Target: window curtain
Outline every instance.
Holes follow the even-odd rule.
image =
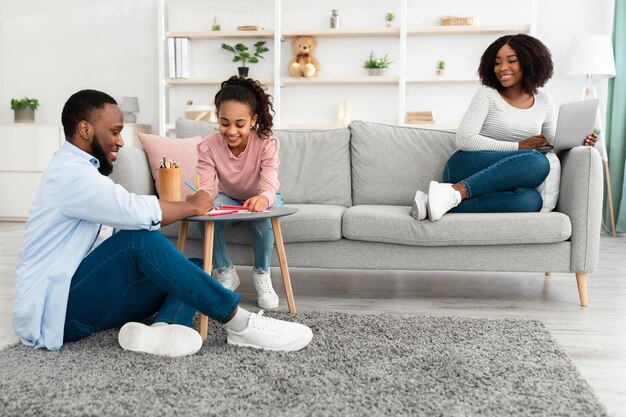
[[[616,77],[609,80],[608,100],[607,107],[606,141],[610,172],[611,185],[616,225],[616,231],[626,234],[626,181],[625,163],[626,157],[626,1],[615,0],[613,40],[616,69]],[[611,223],[607,197],[605,194],[604,203],[603,222],[605,230],[610,231]]]

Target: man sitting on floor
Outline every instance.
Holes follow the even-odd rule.
[[[212,196],[201,190],[183,202],[159,201],[156,196],[135,195],[109,179],[118,150],[122,147],[123,116],[115,100],[105,93],[93,90],[82,90],[71,96],[63,107],[62,120],[66,142],[45,171],[25,229],[25,242],[16,271],[17,276],[13,317],[13,327],[23,343],[31,347],[59,350],[64,342],[76,341],[96,332],[120,326],[119,343],[124,349],[161,355],[180,356],[193,354],[203,346],[200,335],[190,327],[196,310],[226,325],[229,344],[272,350],[292,351],[304,348],[312,340],[312,332],[307,326],[273,319],[238,308],[240,296],[225,288],[200,268],[201,260],[186,258],[158,231],[160,227],[194,215],[204,214],[213,207]],[[156,313],[152,326],[138,323]],[[117,232],[107,237],[112,227]]]

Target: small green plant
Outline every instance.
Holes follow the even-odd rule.
[[[22,110],[28,107],[33,108],[31,109],[35,110],[39,107],[39,103],[37,99],[32,99],[24,97],[25,98],[19,99],[11,99],[11,109],[14,110]]]
[[[445,65],[446,65],[444,60],[439,60],[436,67],[437,69],[442,71],[445,70]]]
[[[385,16],[385,20],[387,23],[391,23],[395,18],[395,16],[392,12],[388,12]]]
[[[212,27],[211,25],[211,30],[214,31],[220,31],[221,29],[220,23],[219,25],[217,22],[217,18],[215,15],[214,19]]]
[[[266,41],[260,41],[254,44],[255,52],[251,54],[248,47],[241,43],[236,44],[234,47],[230,45],[222,43],[221,48],[227,50],[235,54],[235,57],[233,58],[233,62],[242,62],[242,67],[246,67],[246,62],[251,63],[258,63],[259,59],[264,59],[263,54],[269,51],[269,49],[265,47]]]
[[[369,69],[383,69],[388,68],[393,61],[389,60],[387,53],[381,58],[375,58],[373,50],[370,54],[369,59],[365,61],[364,68]]]

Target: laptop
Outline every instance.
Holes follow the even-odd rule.
[[[558,152],[582,145],[586,137],[594,132],[597,111],[598,107],[599,99],[591,99],[566,103],[561,105],[559,111],[555,136],[553,144],[554,148],[541,148],[536,150],[542,152]]]

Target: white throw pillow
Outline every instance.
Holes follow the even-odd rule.
[[[561,166],[559,158],[553,153],[544,154],[548,159],[550,163],[550,171],[545,181],[535,189],[540,193],[543,200],[543,204],[541,212],[548,212],[554,210],[558,201],[560,185]]]

